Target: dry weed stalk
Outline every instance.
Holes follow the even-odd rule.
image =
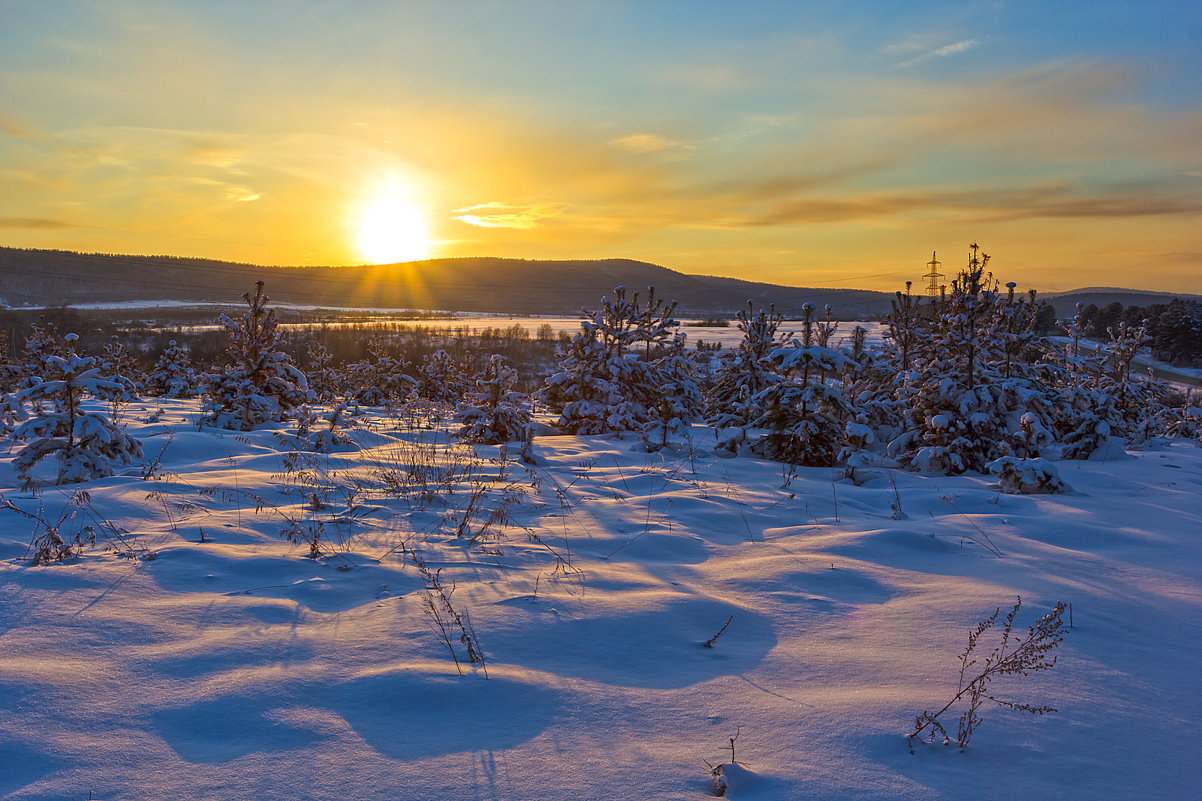
[[[456,586],[445,587],[441,579],[441,569],[431,570],[423,558],[414,550],[402,545],[402,549],[427,582],[422,602],[423,608],[430,621],[431,627],[451,656],[459,675],[463,675],[463,669],[453,641],[457,638],[465,650],[468,663],[480,666],[486,679],[488,674],[484,653],[467,612],[460,612],[453,606],[451,598]]]
[[[1000,640],[978,670],[971,670],[978,663],[975,653],[982,636],[995,626],[1001,607],[969,633],[967,646],[961,655],[957,692],[942,708],[935,712],[926,711],[915,717],[915,729],[906,736],[910,751],[914,754],[913,743],[925,730],[931,743],[940,737],[945,745],[955,742],[962,752],[982,721],[980,710],[986,701],[1008,708],[1037,715],[1058,711],[1050,706],[1039,706],[1000,699],[991,693],[990,684],[993,679],[1004,676],[1026,676],[1034,672],[1049,670],[1056,664],[1057,658],[1052,652],[1063,640],[1062,619],[1067,604],[1059,601],[1053,610],[1029,627],[1026,638],[1016,639],[1012,626],[1022,604],[1020,596],[1001,623]],[[968,704],[959,719],[954,740],[939,719],[962,699]]]

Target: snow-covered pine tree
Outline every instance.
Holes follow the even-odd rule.
[[[1055,437],[1060,443],[1062,457],[1068,459],[1085,459],[1104,445],[1111,437],[1111,421],[1117,417],[1113,398],[1096,386],[1096,378],[1099,372],[1098,360],[1082,350],[1080,343],[1089,330],[1091,319],[1084,304],[1078,301],[1074,316],[1067,322],[1059,324],[1071,340],[1061,353],[1059,378],[1055,383],[1057,396],[1052,424]]]
[[[891,312],[886,321],[886,337],[893,345],[897,354],[898,368],[903,371],[910,369],[912,357],[922,336],[922,329],[925,323],[919,298],[911,294],[912,282],[907,280],[905,293],[898,291],[891,302]]]
[[[752,400],[770,385],[779,381],[781,377],[770,369],[765,360],[768,354],[788,343],[791,334],[778,335],[778,330],[783,318],[772,305],[765,309],[755,310],[753,301],[747,300],[748,309],[739,311],[737,327],[743,334],[742,341],[732,358],[724,362],[707,397],[707,423],[717,428],[748,425],[765,411],[752,405]]]
[[[247,292],[242,295],[249,308],[237,321],[223,314],[220,319],[229,339],[227,352],[232,362],[216,374],[209,376],[202,423],[218,427],[248,431],[268,421],[283,421],[290,411],[312,399],[306,376],[294,365],[290,356],[282,350],[282,337],[274,309],[268,308],[269,298],[263,293],[264,281],[258,281],[253,295]]]
[[[598,434],[619,431],[643,431],[652,420],[660,396],[658,374],[652,359],[670,340],[677,323],[672,317],[675,305],[656,299],[652,287],[647,306],[640,306],[637,292],[628,300],[626,287],[616,287],[613,300],[603,297],[601,307],[596,311],[583,310],[582,330],[575,335],[561,358],[558,371],[548,378],[541,394],[542,400],[559,415],[558,426],[571,433]]]
[[[78,355],[74,350],[75,333],[64,336],[66,345],[61,356],[51,353],[52,348],[43,348],[46,354],[39,370],[40,380],[19,392],[18,399],[31,405],[34,414],[13,430],[13,438],[27,443],[17,453],[13,461],[14,468],[28,488],[40,483],[33,471],[48,458],[54,460],[54,484],[74,483],[112,475],[118,467],[136,462],[142,455],[140,443],[114,424],[101,413],[85,411],[83,404],[85,398],[112,401],[126,397],[126,383],[105,372],[102,359]]]
[[[1152,313],[1147,321],[1150,349],[1155,358],[1175,365],[1197,367],[1202,365],[1202,303],[1196,300],[1173,299],[1167,306],[1160,307],[1158,313]]]
[[[346,403],[336,404],[324,415],[320,415],[308,406],[302,406],[297,412],[297,433],[294,442],[298,448],[319,453],[330,453],[351,444],[353,440],[341,430],[350,415]]]
[[[43,322],[36,322],[31,325],[31,331],[26,337],[22,351],[21,379],[18,384],[23,387],[32,386],[41,380],[48,356],[63,356],[65,351],[60,340],[61,338],[54,323],[45,322],[43,317]]]
[[[402,404],[415,394],[416,381],[409,373],[410,365],[403,359],[392,356],[386,343],[377,336],[368,343],[368,359],[347,365],[347,381],[352,399],[357,403],[372,406]]]
[[[117,335],[112,335],[104,347],[102,357],[102,366],[106,373],[125,383],[127,399],[136,399],[144,390],[144,376],[136,358],[130,352]]]
[[[199,393],[198,376],[192,365],[188,350],[174,340],[170,340],[167,347],[157,361],[154,368],[147,376],[145,384],[147,394],[155,397],[188,398],[196,397]]]
[[[646,431],[644,438],[649,450],[656,450],[667,446],[670,435],[686,432],[692,423],[702,415],[705,407],[703,394],[698,377],[697,365],[685,347],[685,334],[677,333],[668,349],[656,361],[654,366],[658,376],[658,401],[655,407],[653,426]]]
[[[466,376],[469,370],[466,365],[455,362],[445,350],[440,349],[424,356],[415,376],[418,397],[438,403],[457,404],[463,399],[468,387]]]
[[[756,403],[765,410],[752,425],[769,430],[752,444],[753,451],[773,460],[808,466],[832,466],[846,438],[845,424],[853,413],[840,388],[824,380],[828,374],[838,374],[846,369],[847,357],[838,351],[816,343],[813,303],[805,303],[802,308],[803,322],[802,339],[772,351],[765,360],[783,380],[769,386],[757,396]]]
[[[525,439],[531,420],[528,395],[515,390],[518,379],[518,371],[505,364],[503,357],[494,354],[490,357],[484,372],[475,379],[475,390],[467,392],[454,417],[462,424],[456,435],[465,442],[485,444],[498,444]]]
[[[333,402],[340,398],[345,391],[346,377],[333,364],[333,358],[322,342],[312,342],[307,351],[307,365],[306,374],[311,389],[314,393],[315,400],[325,403]]]
[[[1140,442],[1152,435],[1166,418],[1163,412],[1170,394],[1165,384],[1137,374],[1132,369],[1136,355],[1147,340],[1146,327],[1121,321],[1109,330],[1109,341],[1100,344],[1092,353],[1079,343],[1091,323],[1088,308],[1078,304],[1077,313],[1070,322],[1062,326],[1073,340],[1061,357],[1061,366],[1057,368],[1056,399],[1051,427],[1061,447],[1061,457],[1067,459],[1085,459],[1099,450],[1104,452],[1112,438],[1120,437]]]

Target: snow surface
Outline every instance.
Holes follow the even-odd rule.
[[[60,528],[64,535],[101,519],[123,528],[140,559],[95,548],[63,564],[33,568],[25,558],[33,524],[0,510],[0,797],[7,799],[588,799],[703,799],[709,797],[709,767],[730,760],[729,738],[739,732],[727,799],[1197,798],[1202,640],[1202,450],[1190,442],[1159,443],[1117,460],[1056,463],[1070,494],[1004,495],[990,476],[928,477],[902,471],[860,470],[863,486],[836,480],[832,471],[712,456],[713,430],[695,426],[692,446],[647,453],[616,437],[538,437],[536,468],[511,459],[502,471],[496,446],[477,446],[478,462],[434,432],[368,416],[343,451],[303,458],[310,482],[285,465],[292,452],[283,426],[244,433],[195,429],[198,401],[159,399],[126,407],[124,419],[161,470],[145,480],[142,469],[80,485],[21,493],[8,456],[0,460],[0,493],[23,509],[55,522],[69,492],[86,488],[91,500]],[[1041,718],[989,706],[968,750],[921,744],[911,756],[904,737],[918,712],[941,707],[955,692],[958,656],[973,625],[1020,594],[1023,629],[1060,600],[1073,603],[1073,618],[1054,670],[992,686],[1001,697],[1059,709]],[[488,662],[459,674],[421,608],[426,581],[402,551],[403,542],[440,575],[458,611],[467,612]],[[455,529],[471,496],[492,509],[504,492],[521,495],[506,520],[471,543]],[[323,557],[280,537],[285,518],[324,526]],[[445,477],[423,497],[397,475]],[[701,647],[731,618],[713,648]],[[894,480],[904,518],[893,513]]]

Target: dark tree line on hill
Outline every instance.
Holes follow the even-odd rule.
[[[1135,306],[1124,306],[1116,301],[1101,308],[1091,304],[1083,308],[1082,314],[1088,325],[1085,337],[1103,341],[1109,340],[1112,331],[1120,324],[1146,326],[1149,339],[1147,344],[1154,358],[1176,366],[1193,367],[1202,366],[1202,304],[1195,300],[1174,299],[1169,304],[1155,304],[1147,307]]]

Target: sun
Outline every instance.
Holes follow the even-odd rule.
[[[432,248],[427,220],[423,209],[410,192],[400,185],[390,184],[379,188],[364,201],[356,215],[356,249],[360,256],[371,263],[389,263],[418,260],[429,258]]]

